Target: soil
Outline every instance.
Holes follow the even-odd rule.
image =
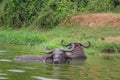
[[[110,37],[106,37],[105,40],[105,41],[116,42],[120,43],[120,36],[112,37],[111,35]]]
[[[91,27],[98,26],[107,26],[105,25],[110,26],[115,26],[120,27],[120,14],[116,13],[90,13],[88,14],[84,14],[72,16],[69,18],[69,23],[72,24],[86,26],[93,26]]]

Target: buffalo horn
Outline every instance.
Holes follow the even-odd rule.
[[[46,45],[44,48],[44,52],[47,54],[49,54],[53,52],[53,50],[49,50],[48,52]]]
[[[62,47],[63,46],[69,46],[71,44],[69,43],[70,44],[65,44],[63,39],[61,42]]]
[[[82,43],[78,43],[81,44],[79,45],[85,48],[91,47],[90,46],[91,44],[88,40],[88,45],[83,45]]]
[[[73,46],[69,49],[61,49],[62,51],[69,52],[73,50],[75,46],[72,42],[71,45]]]

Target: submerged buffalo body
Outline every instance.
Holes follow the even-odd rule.
[[[45,62],[45,58],[49,55],[44,56],[34,55],[21,55],[23,56],[18,56],[14,57],[14,60],[17,61],[23,61],[36,62]]]
[[[68,63],[72,60],[71,59],[66,53],[67,52],[71,52],[74,48],[75,47],[74,44],[71,44],[71,48],[70,49],[66,49],[56,48],[51,50],[47,50],[47,47],[44,48],[44,52],[47,54],[43,56],[36,56],[30,55],[16,56],[14,59],[14,60],[19,61],[26,61],[37,62],[35,61],[40,62],[45,62],[56,63],[60,64],[58,63]]]
[[[91,44],[92,43],[88,42],[88,45],[83,45],[82,43],[78,42],[72,42],[68,44],[65,44],[63,39],[61,42],[61,45],[68,47],[67,46],[70,48],[71,48],[71,44],[74,44],[74,49],[70,52],[66,53],[69,57],[74,58],[87,58],[86,54],[85,53],[83,48],[89,48]]]
[[[14,57],[14,60],[17,61],[30,62],[44,62],[53,63],[52,60],[53,59],[48,58],[52,55],[48,54],[46,55],[23,55]]]

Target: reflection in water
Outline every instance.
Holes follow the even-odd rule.
[[[0,59],[1,62],[12,62],[12,60],[4,59]]]
[[[34,69],[36,68],[30,67],[23,67],[26,69]]]
[[[3,53],[7,51],[0,50],[0,53]]]
[[[0,53],[0,55],[5,55],[2,53]]]
[[[58,80],[60,79],[55,79],[42,77],[38,76],[33,76],[31,77],[39,80]]]
[[[9,78],[6,77],[0,77],[0,80],[5,80]]]
[[[62,70],[63,72],[62,67],[58,66],[53,66],[53,75],[52,73],[53,77],[58,78],[60,78],[62,73],[61,72]],[[66,69],[68,69],[67,67]]]
[[[7,71],[14,72],[26,72],[23,70],[16,70],[12,69],[14,70],[9,70]]]
[[[72,62],[72,65],[80,66],[84,66],[86,62],[86,58],[76,58],[78,59],[74,59]]]
[[[0,73],[0,76],[6,76],[8,74]]]
[[[0,80],[8,79],[8,78],[4,76],[8,75],[4,73],[0,73]]]
[[[80,72],[79,71],[85,67],[81,67],[79,66],[84,66],[85,62],[86,61],[75,61],[69,64],[42,64],[44,65],[40,67],[41,70],[37,72],[39,72],[39,77],[38,75],[37,78],[42,78],[40,76],[48,77],[56,79],[65,80],[75,80],[75,79],[78,80],[75,78],[74,78],[74,76],[78,76],[76,77],[80,76]],[[43,80],[47,80],[48,79],[41,79]],[[42,72],[42,75],[40,75],[41,74]],[[73,77],[71,77],[72,75]],[[40,80],[42,80],[40,79],[38,79]]]
[[[56,65],[53,66],[53,72],[52,75],[53,75],[53,77],[58,78],[58,79],[64,79],[64,80],[74,80],[75,78],[74,77],[71,77],[72,75],[75,75],[76,73],[79,73],[80,76],[80,72],[78,72],[80,68],[77,67],[80,66],[85,63],[83,61],[79,61],[79,62],[78,61],[77,62],[75,61],[70,64]],[[83,63],[81,64],[81,63]],[[80,63],[80,64],[79,63]],[[71,75],[71,76],[70,75]]]

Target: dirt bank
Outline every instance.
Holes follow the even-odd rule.
[[[114,36],[108,36],[110,37],[106,37],[105,40],[106,41],[112,42],[116,42],[120,43],[120,36],[112,37]]]
[[[79,25],[86,26],[105,26],[106,25],[111,26],[115,26],[120,27],[120,14],[114,13],[90,13],[88,14],[84,14],[72,16],[70,17],[69,22],[71,24]]]

